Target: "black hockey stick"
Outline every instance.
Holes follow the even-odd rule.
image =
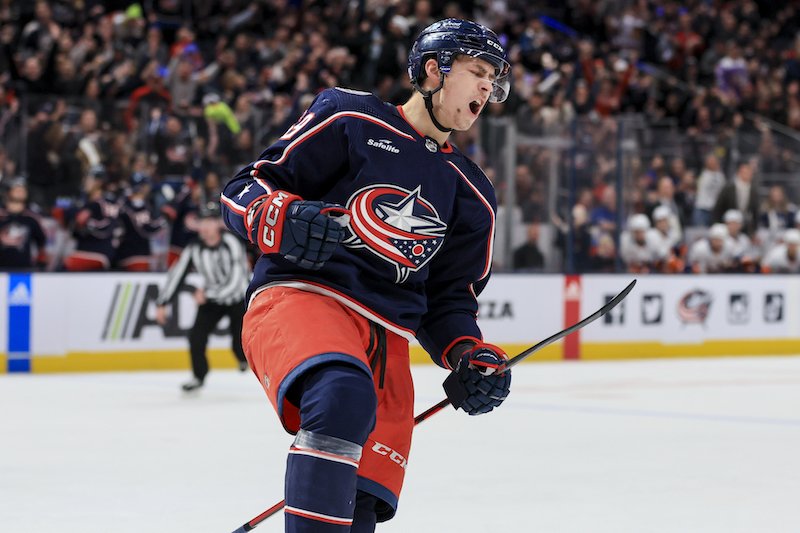
[[[504,371],[513,367],[534,353],[562,338],[582,328],[603,316],[620,303],[631,291],[637,282],[633,280],[628,286],[594,313],[573,325],[557,333],[522,352],[509,360],[498,372]],[[285,506],[285,499],[237,529],[232,533],[245,533],[250,531],[267,518],[275,514]],[[451,404],[451,398],[446,398],[414,418],[414,424],[416,425],[445,408],[446,406]]]

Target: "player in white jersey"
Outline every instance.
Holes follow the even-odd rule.
[[[761,271],[767,273],[796,273],[800,272],[800,255],[798,252],[800,248],[800,230],[792,228],[786,230],[782,237],[782,242],[776,245],[767,252],[761,263]]]
[[[753,245],[751,239],[742,231],[743,215],[741,211],[737,209],[731,209],[726,211],[723,217],[723,221],[728,228],[730,237],[734,244],[735,254],[739,257],[753,255]]]
[[[681,243],[681,231],[672,224],[671,217],[675,217],[666,205],[660,205],[653,210],[652,216],[654,225],[653,232],[660,240],[665,247],[670,250],[674,249]]]
[[[668,258],[668,250],[650,226],[649,218],[643,214],[636,214],[630,217],[627,230],[623,232],[620,238],[620,256],[627,266],[628,271],[645,273],[660,269],[660,265]]]
[[[727,226],[721,223],[711,225],[708,237],[697,241],[690,247],[687,258],[687,262],[692,271],[696,273],[716,273],[729,271],[733,267],[735,258],[734,245],[730,238]]]
[[[655,208],[652,215],[654,223],[654,227],[651,231],[661,244],[667,251],[667,256],[666,260],[662,262],[660,270],[666,273],[684,272],[686,249],[681,230],[675,226],[672,220],[674,215],[667,206],[662,205]]]

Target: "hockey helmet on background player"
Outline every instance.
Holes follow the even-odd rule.
[[[151,186],[151,175],[141,172],[135,172],[131,177],[129,181],[130,190],[134,193],[140,192],[143,188]]]
[[[482,59],[495,67],[495,78],[492,82],[493,89],[488,102],[495,103],[505,102],[509,94],[511,69],[505,50],[496,33],[482,25],[469,21],[454,19],[448,19],[434,23],[421,32],[414,43],[410,52],[407,67],[412,86],[427,98],[440,89],[441,85],[433,91],[424,91],[421,87],[424,72],[423,65],[429,58],[436,58],[439,70],[443,73],[448,73],[455,58],[460,54]]]
[[[221,207],[219,203],[214,201],[209,201],[202,205],[199,210],[198,215],[199,219],[210,218],[221,218]]]
[[[649,218],[643,214],[634,214],[629,218],[628,228],[632,231],[645,231],[651,227]]]

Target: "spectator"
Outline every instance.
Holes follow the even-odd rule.
[[[516,270],[542,269],[544,266],[544,257],[539,247],[540,225],[537,223],[531,223],[527,225],[526,242],[515,250],[513,256],[513,268]]]
[[[196,45],[191,44],[179,55],[174,57],[170,62],[169,73],[165,85],[165,87],[172,97],[173,101],[174,111],[177,115],[184,116],[188,116],[193,108],[197,104],[200,87],[199,77],[195,73],[196,64],[190,54],[197,49]]]
[[[236,138],[243,129],[232,110],[227,103],[221,101],[220,97],[217,93],[211,92],[203,97],[204,114],[208,123],[209,129],[213,129],[215,134],[218,138],[218,146],[216,149],[217,154],[226,162],[232,162],[232,155],[235,149]]]
[[[664,207],[669,211],[668,218],[671,231],[680,241],[683,234],[680,218],[681,209],[678,205],[675,199],[675,186],[671,177],[667,176],[663,176],[657,180],[657,187],[652,199],[646,207],[646,213],[654,220],[653,212],[659,207]]]
[[[41,32],[42,37],[47,35],[48,44],[42,54],[25,54],[21,64],[21,68],[18,68],[17,61],[12,51],[11,42],[13,38],[13,32],[6,32],[0,33],[0,44],[9,74],[20,94],[30,94],[41,95],[58,92],[56,83],[57,79],[56,62],[58,50],[57,38],[61,28],[54,23],[49,26],[50,30]],[[32,106],[38,105],[42,99],[32,99]],[[56,35],[50,35],[48,31],[53,31]],[[27,111],[33,111],[34,107]]]
[[[152,61],[160,65],[164,65],[168,64],[169,58],[169,51],[168,47],[164,41],[163,34],[161,27],[156,24],[151,24],[147,30],[145,39],[139,43],[132,57],[138,65],[144,65]]]
[[[92,168],[99,167],[105,167],[108,163],[106,155],[110,149],[105,138],[98,129],[98,117],[95,109],[85,109],[81,111],[78,126],[78,132],[76,136],[77,146],[76,156],[80,163],[83,175]]]
[[[759,219],[759,226],[767,229],[771,233],[776,233],[781,232],[786,229],[795,227],[797,207],[787,199],[784,187],[780,185],[775,185],[769,188],[768,195],[764,202]]]
[[[550,215],[552,220],[558,231],[555,246],[564,253],[564,266],[568,265],[569,258],[572,257],[572,271],[578,273],[591,271],[592,233],[588,212],[584,205],[576,203],[571,210],[572,218],[572,227],[555,214]],[[567,247],[569,232],[572,231],[572,249]]]
[[[5,209],[0,209],[0,270],[42,270],[47,263],[47,256],[45,248],[47,240],[38,215],[27,208],[28,193],[24,182],[18,181],[12,184],[5,195]]]
[[[761,271],[765,273],[796,273],[800,272],[800,254],[797,253],[800,249],[800,230],[795,228],[791,228],[784,231],[781,242],[768,250],[761,262]]]
[[[590,261],[591,265],[591,272],[598,273],[612,273],[616,271],[616,247],[613,239],[610,235],[604,234],[599,237],[595,252],[592,256]]]
[[[14,180],[15,174],[15,165],[13,161],[8,158],[8,151],[4,146],[0,145],[0,194],[4,193]]]
[[[737,209],[743,213],[743,230],[748,235],[754,235],[759,215],[759,207],[760,201],[757,188],[752,185],[753,177],[753,168],[749,162],[741,162],[738,167],[736,175],[732,181],[724,186],[718,197],[713,210],[713,219],[716,224],[722,222],[724,213],[731,209]]]
[[[44,213],[48,214],[59,196],[76,197],[80,191],[80,164],[76,156],[76,147],[74,141],[65,129],[63,121],[65,105],[63,100],[59,100],[56,105],[47,102],[41,106],[33,120],[27,141],[27,152],[28,184],[31,203],[37,206]]]
[[[687,258],[687,268],[694,273],[716,273],[727,272],[734,266],[735,256],[733,243],[730,238],[727,226],[721,223],[715,223],[710,227],[707,238],[699,239],[690,246]]]
[[[124,114],[125,122],[129,132],[137,129],[141,111],[139,107],[144,107],[148,116],[152,116],[151,111],[158,109],[163,113],[172,113],[172,96],[164,86],[164,79],[168,74],[168,70],[152,61],[143,73],[145,84],[132,92]]]
[[[153,138],[154,150],[157,156],[156,173],[159,178],[174,177],[181,178],[190,173],[192,166],[192,146],[190,137],[179,117],[173,115],[168,117],[163,129],[159,128]]]
[[[614,187],[607,186],[602,189],[600,200],[600,204],[591,211],[591,216],[590,221],[592,228],[599,234],[608,234],[613,236],[616,230],[617,224],[617,199]]]
[[[697,186],[695,177],[695,173],[691,170],[686,170],[678,181],[674,198],[679,210],[679,220],[681,228],[686,228],[692,225],[692,217],[695,206],[697,191]]]
[[[107,194],[108,175],[104,168],[98,167],[89,170],[83,180],[83,188],[86,199],[84,205],[79,209],[70,225],[76,242],[74,251],[62,260],[64,268],[69,271],[102,271],[109,270],[114,259],[118,243],[118,237],[115,231],[118,227],[119,206],[114,199]]]
[[[693,225],[697,226],[708,227],[713,223],[713,209],[719,195],[726,183],[726,179],[724,175],[720,170],[719,161],[715,155],[711,154],[706,157],[703,170],[700,174],[697,184],[697,195],[695,202],[692,220]]]
[[[718,88],[726,95],[738,102],[748,82],[748,73],[745,59],[741,56],[741,47],[734,41],[727,42],[727,53],[717,64],[715,68],[716,83]]]
[[[129,190],[120,210],[120,222],[123,230],[115,260],[115,267],[122,270],[133,271],[150,271],[157,268],[157,258],[152,255],[151,241],[157,234],[165,230],[167,220],[161,216],[153,218],[152,214],[153,208],[149,199],[151,188],[151,176],[136,173],[131,177]]]

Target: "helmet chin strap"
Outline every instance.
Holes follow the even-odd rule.
[[[441,89],[442,89],[445,75],[441,73],[440,83],[438,87],[431,91],[424,91],[419,84],[415,82],[415,88],[422,94],[426,108],[434,126],[439,130],[445,133],[449,133],[454,130],[451,128],[447,128],[440,124],[433,114],[433,107],[432,96]]]

